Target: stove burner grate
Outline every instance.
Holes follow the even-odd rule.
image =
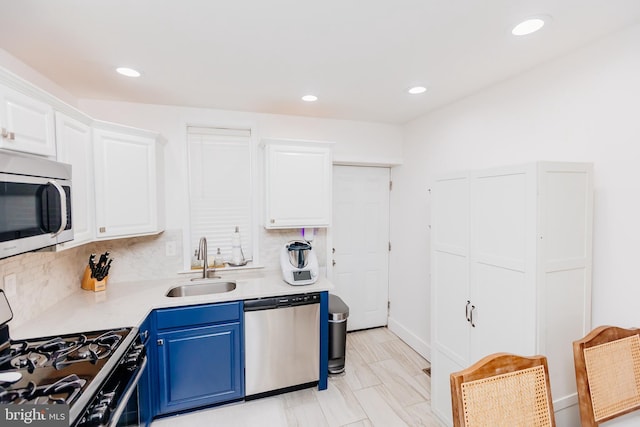
[[[30,351],[26,353],[18,355],[11,360],[11,365],[15,368],[27,368],[29,372],[33,372],[35,368],[44,366],[50,358],[46,355],[35,351]]]
[[[31,380],[25,388],[8,390],[0,388],[0,403],[22,404],[26,403],[41,404],[61,404],[73,402],[87,382],[85,379],[81,379],[76,374],[71,374],[59,380],[52,384],[43,386],[38,386]]]

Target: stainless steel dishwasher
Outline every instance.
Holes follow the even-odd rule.
[[[320,310],[320,293],[308,293],[287,296],[249,300],[244,301],[245,351],[245,398],[249,399],[316,385],[319,380]]]

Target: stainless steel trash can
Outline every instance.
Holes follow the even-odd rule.
[[[346,341],[347,325],[347,320],[349,313],[349,308],[337,295],[329,294],[329,305],[328,309],[329,315],[329,353],[328,370],[329,374],[338,374],[344,372],[345,368]]]

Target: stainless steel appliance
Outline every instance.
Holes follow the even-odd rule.
[[[132,397],[137,389],[137,384],[146,367],[146,353],[136,328],[123,328],[21,340],[9,340],[6,316],[0,329],[0,379],[4,376],[5,380],[0,388],[0,403],[11,405],[46,404],[69,404],[69,424],[74,427],[103,426],[118,426],[126,409],[131,410]],[[0,289],[0,315],[7,312],[8,303],[3,293]],[[137,425],[139,421],[135,420],[130,424]]]
[[[73,233],[71,209],[71,166],[43,158],[4,150],[0,150],[0,259],[65,242],[73,239]]]
[[[306,387],[317,385],[319,380],[320,324],[320,293],[308,293],[286,296],[248,300],[244,302],[245,346],[245,390],[247,399],[255,398]]]
[[[318,277],[318,263],[316,255],[312,247],[307,241],[295,240],[287,243],[281,251],[280,261],[283,278],[286,282],[292,285],[306,285],[315,283]]]

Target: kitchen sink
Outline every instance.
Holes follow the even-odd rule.
[[[232,281],[225,281],[215,280],[215,281],[204,279],[200,279],[192,283],[175,286],[168,291],[166,295],[168,297],[180,297],[205,295],[221,293],[233,291],[236,287],[236,282]]]

